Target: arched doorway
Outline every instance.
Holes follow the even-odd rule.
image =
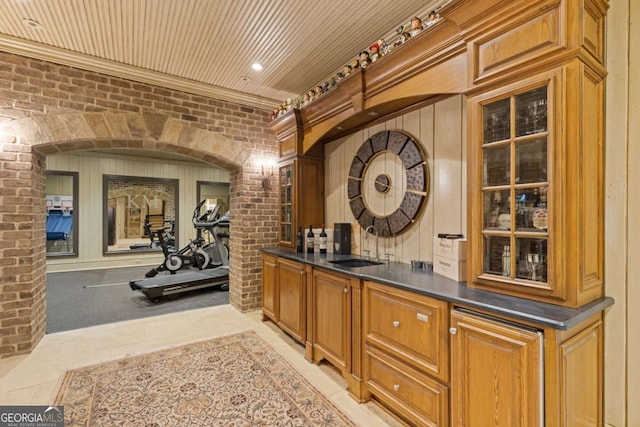
[[[246,141],[236,141],[219,134],[161,114],[147,113],[89,113],[88,112],[37,116],[16,120],[5,126],[4,132],[15,136],[12,142],[14,151],[22,154],[16,157],[15,168],[22,172],[16,183],[16,197],[3,197],[0,207],[4,213],[5,223],[0,245],[4,248],[10,268],[4,268],[3,280],[9,285],[3,287],[1,296],[9,307],[15,308],[14,317],[6,323],[16,326],[11,332],[14,350],[5,353],[29,352],[45,333],[46,287],[45,218],[44,170],[46,156],[50,154],[115,148],[169,152],[186,156],[204,163],[224,168],[230,171],[231,212],[235,219],[231,226],[230,256],[230,303],[243,312],[260,306],[260,275],[255,272],[259,265],[259,248],[276,242],[276,233],[265,233],[264,224],[254,219],[256,210],[275,219],[277,197],[263,189],[257,168],[251,161],[253,154],[264,155],[264,147],[258,149],[254,143]]]

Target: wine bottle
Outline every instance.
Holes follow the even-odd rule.
[[[310,224],[307,234],[306,239],[307,237],[306,245],[307,249],[307,253],[313,254],[314,252],[314,243],[315,238],[314,234],[312,230],[312,226]]]
[[[322,228],[320,233],[319,236],[319,250],[320,254],[326,254],[327,252],[327,235],[325,231],[325,227],[322,223]]]
[[[301,226],[300,225],[296,236],[296,252],[298,253],[302,253],[304,252],[304,248],[303,235]]]

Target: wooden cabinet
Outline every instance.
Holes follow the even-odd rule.
[[[364,360],[364,379],[367,392],[371,394],[392,408],[413,425],[449,426],[448,405],[449,356],[448,307],[446,302],[372,282],[366,281],[364,285],[363,306],[363,331],[365,347]]]
[[[279,299],[278,276],[278,258],[275,256],[263,254],[262,259],[262,273],[263,277],[262,292],[262,302],[263,320],[270,319],[277,323],[279,319]]]
[[[282,161],[279,166],[279,214],[280,246],[284,249],[295,251],[296,235],[299,228],[304,229],[310,225],[318,228],[324,221],[324,165],[321,157],[296,156]]]
[[[362,401],[361,360],[361,336],[360,332],[361,318],[361,281],[355,278],[333,273],[326,270],[313,268],[312,279],[308,289],[308,310],[307,359],[315,363],[325,360],[339,370],[347,383],[347,389],[356,400]]]
[[[294,338],[304,344],[306,338],[306,273],[304,264],[281,258],[278,258],[277,265],[277,310],[278,326],[287,332]]]
[[[558,427],[603,425],[603,312],[592,314],[565,330],[519,320],[511,316],[499,315],[460,303],[454,303],[333,271],[265,253],[263,257],[263,317],[273,320],[280,328],[305,345],[305,357],[312,362],[327,361],[340,371],[353,398],[361,402],[374,399],[411,426],[504,426]]]
[[[471,286],[577,308],[603,295],[603,135],[603,124],[593,118],[602,117],[604,85],[600,77],[586,68],[578,59],[562,67],[469,99],[470,121],[472,125],[469,166],[470,249],[468,282]]]
[[[351,279],[347,277],[330,273],[323,270],[314,269],[312,274],[311,309],[311,323],[309,338],[313,348],[312,360],[316,362],[325,359],[338,368],[348,370],[351,364]]]
[[[469,427],[476,426],[481,427],[494,425],[535,427],[543,425],[543,368],[542,335],[540,331],[485,316],[452,309],[451,320],[451,348],[452,370],[451,390],[452,402],[452,425]]]

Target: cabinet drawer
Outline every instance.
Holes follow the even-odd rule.
[[[380,401],[388,406],[413,425],[420,426],[448,426],[448,388],[435,380],[396,360],[371,346],[366,346],[365,363],[365,378],[367,390]]]
[[[448,349],[449,340],[447,310],[446,302],[371,282],[365,282],[364,332],[366,342],[388,351],[400,360],[437,377],[447,383],[449,374]]]

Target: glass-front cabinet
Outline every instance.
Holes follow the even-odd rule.
[[[603,247],[601,238],[603,229],[603,124],[599,119],[603,103],[603,86],[601,78],[577,62],[506,87],[469,98],[470,132],[469,163],[469,209],[470,266],[467,282],[471,286],[566,306],[579,306],[602,295]]]
[[[483,209],[483,246],[484,260],[483,274],[502,276],[506,278],[545,283],[547,279],[547,244],[549,233],[547,194],[549,189],[547,148],[549,144],[549,134],[547,124],[548,86],[543,86],[482,105],[483,140],[482,148],[483,182],[482,187]]]
[[[293,186],[292,182],[293,176],[293,162],[280,166],[279,171],[280,210],[279,217],[281,242],[290,243],[294,241],[294,236],[295,232],[293,228]]]
[[[299,229],[305,230],[310,225],[317,228],[324,222],[324,170],[321,158],[313,157],[296,156],[281,161],[278,166],[278,187],[279,209],[278,213],[279,245],[282,249],[296,251],[296,235]]]

